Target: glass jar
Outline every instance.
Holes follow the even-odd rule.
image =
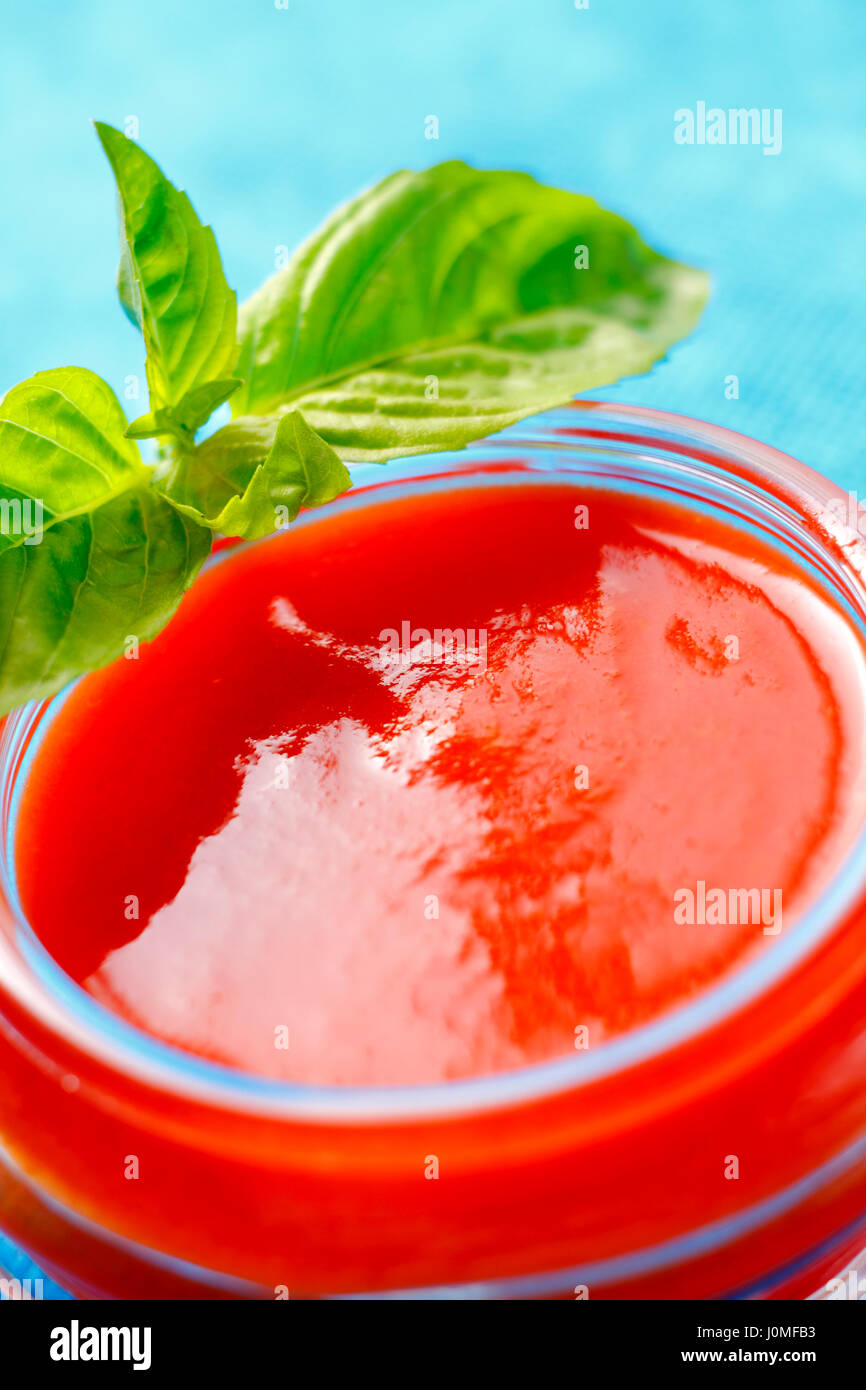
[[[862,830],[832,881],[782,938],[685,1005],[590,1051],[486,1078],[412,1087],[330,1088],[273,1082],[195,1058],[142,1033],[106,1011],[56,967],[23,919],[15,888],[16,809],[45,728],[63,704],[63,693],[8,717],[0,750],[3,891],[0,908],[0,1229],[64,1289],[83,1297],[255,1298],[352,1296],[672,1298],[852,1296],[858,1276],[827,1284],[855,1264],[866,1243],[866,833]],[[582,402],[525,423],[465,451],[354,469],[356,489],[330,506],[370,506],[410,490],[552,481],[631,490],[720,515],[778,545],[811,573],[857,634],[866,634],[865,548],[848,499],[827,480],[783,454],[721,428],[649,410]],[[741,1155],[739,1180],[719,1181],[723,1157]],[[438,1158],[439,1181],[424,1180],[430,1156]],[[130,1159],[138,1159],[134,1184],[123,1175]],[[316,511],[298,524],[316,526]]]

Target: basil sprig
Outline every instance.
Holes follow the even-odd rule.
[[[214,532],[255,540],[344,492],[352,485],[343,461],[374,461],[459,446],[589,389],[647,369],[695,325],[707,296],[707,277],[650,249],[629,224],[588,198],[541,185],[524,173],[475,170],[455,160],[418,173],[399,171],[342,207],[238,312],[212,231],[136,142],[102,123],[97,131],[117,182],[121,237],[119,298],[144,337],[150,410],[130,424],[107,384],[82,367],[43,372],[14,388],[0,401],[0,713],[58,690],[72,678],[117,658],[129,638],[150,639],[165,625],[209,552]],[[197,433],[227,399],[235,418],[202,442]],[[146,465],[134,440],[157,439],[160,461]]]

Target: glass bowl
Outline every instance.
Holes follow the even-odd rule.
[[[469,1298],[739,1298],[849,1296],[831,1281],[855,1264],[866,1243],[866,915],[866,834],[862,829],[832,881],[784,936],[692,1001],[592,1050],[491,1077],[429,1085],[365,1088],[314,1087],[271,1081],[192,1057],[137,1030],[103,1009],[52,962],[23,918],[15,882],[16,809],[45,730],[63,704],[65,692],[10,715],[0,745],[0,1035],[0,1264],[21,1274],[21,1250],[38,1263],[47,1294],[100,1298],[464,1297]],[[581,402],[517,426],[466,451],[353,469],[356,489],[330,507],[368,507],[410,491],[562,482],[643,493],[724,518],[796,558],[860,636],[866,635],[865,549],[846,496],[819,474],[773,449],[717,427],[650,410]],[[745,1156],[738,1182],[719,1181],[721,1158],[731,1151]],[[122,1180],[123,1162],[134,1153],[141,1163],[134,1189]],[[428,1156],[439,1157],[440,1182],[423,1179]],[[315,527],[319,511],[296,523]]]

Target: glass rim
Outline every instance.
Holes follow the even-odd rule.
[[[107,1010],[65,974],[36,939],[21,910],[10,869],[17,800],[6,786],[12,762],[12,780],[20,786],[40,741],[30,737],[49,708],[59,709],[72,686],[47,700],[31,703],[8,715],[0,742],[0,788],[4,823],[0,860],[3,893],[16,925],[19,949],[23,928],[51,964],[56,990],[47,987],[44,971],[18,982],[6,980],[0,956],[0,984],[26,1013],[110,1071],[188,1101],[260,1119],[338,1124],[369,1124],[471,1116],[554,1099],[660,1058],[698,1039],[780,984],[833,933],[863,894],[866,881],[866,823],[861,828],[826,886],[772,949],[756,953],[696,997],[589,1050],[478,1077],[390,1086],[339,1086],[275,1080],[202,1058],[154,1037]],[[731,464],[746,465],[745,485],[754,493],[765,482],[798,519],[815,519],[819,510],[847,495],[823,475],[769,445],[723,427],[657,409],[580,399],[472,444],[467,451],[418,455],[390,466],[386,476],[378,464],[352,466],[354,487],[348,498],[412,481],[464,476],[476,471],[470,461],[448,471],[445,465],[453,458],[475,460],[482,451],[508,452],[509,448],[578,450],[581,437],[654,445],[693,460],[702,446],[714,452],[696,456],[729,476],[745,477]],[[859,535],[835,534],[825,525],[820,541],[854,585],[862,617],[866,614],[866,550]],[[630,427],[638,434],[618,436],[611,425]],[[314,512],[299,523],[311,524]]]

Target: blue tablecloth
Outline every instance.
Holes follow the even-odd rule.
[[[73,362],[92,367],[120,389],[127,374],[142,372],[138,340],[116,306],[112,284],[117,251],[112,182],[87,119],[139,117],[141,138],[216,227],[231,280],[244,297],[273,269],[275,246],[296,244],[337,202],[396,167],[460,156],[483,165],[524,167],[545,180],[590,193],[635,221],[655,245],[712,270],[715,296],[699,333],[649,376],[601,393],[707,418],[775,443],[850,486],[866,485],[866,435],[861,384],[866,366],[866,81],[866,4],[861,0],[703,0],[590,0],[586,10],[571,0],[376,0],[290,0],[283,10],[271,0],[151,0],[145,7],[118,0],[45,8],[0,0],[3,40],[0,50],[0,391],[42,368]],[[681,146],[673,140],[675,110],[716,106],[782,109],[782,152],[766,157],[759,146]],[[425,117],[439,116],[439,141],[424,139]],[[739,399],[725,399],[724,381],[739,376]]]

